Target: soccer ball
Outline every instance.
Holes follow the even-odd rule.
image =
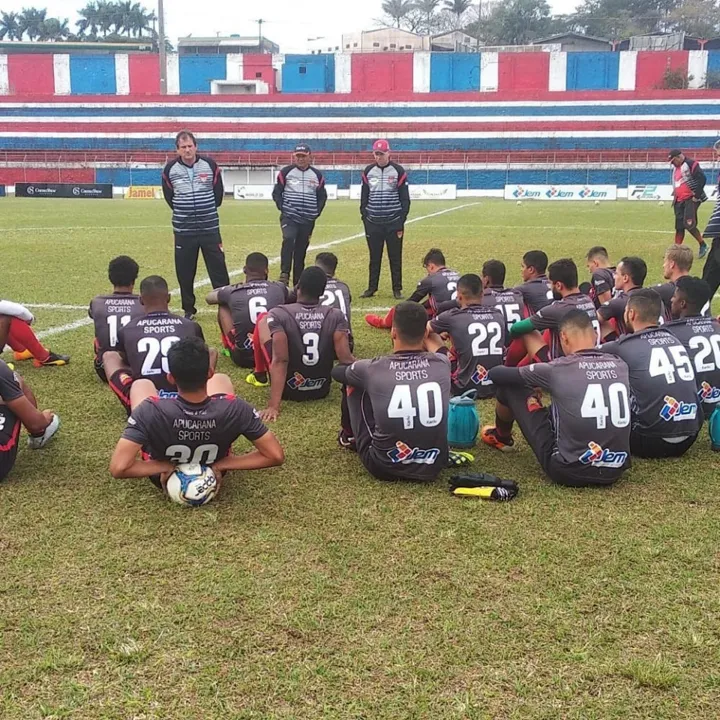
[[[598,205],[600,205],[600,201],[599,200],[595,200],[594,204],[597,206]]]
[[[197,464],[183,464],[177,466],[176,470],[168,477],[166,487],[169,498],[179,504],[192,507],[201,506],[211,501],[217,493],[217,478],[211,467]]]
[[[665,203],[661,200],[662,201],[659,201],[658,205],[661,207],[663,207]]]
[[[522,201],[520,200],[518,200],[516,204],[518,205],[516,206],[520,206],[522,205]]]

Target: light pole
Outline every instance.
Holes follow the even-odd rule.
[[[163,0],[158,0],[158,33],[160,76],[160,91],[162,95],[167,95],[167,68],[166,45],[165,27],[164,18],[164,4]]]

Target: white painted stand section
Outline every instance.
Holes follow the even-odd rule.
[[[413,55],[413,91],[416,93],[430,93],[430,74],[431,54],[428,52],[415,52]]]
[[[70,67],[70,56],[67,54],[54,54],[53,59],[54,79],[55,95],[69,95],[71,92]]]
[[[130,90],[129,61],[129,56],[126,54],[115,54],[116,95],[130,95]]]
[[[498,89],[499,65],[498,52],[481,53],[480,62],[480,92],[496,92]]]

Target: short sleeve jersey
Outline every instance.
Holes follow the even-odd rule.
[[[168,368],[167,354],[173,344],[186,337],[197,337],[204,340],[202,330],[197,323],[180,316],[164,311],[150,313],[131,320],[128,324],[120,329],[118,348],[126,357],[134,380],[145,379],[151,380],[159,392],[176,392],[177,388],[170,384],[167,378]]]
[[[530,313],[535,313],[550,304],[554,299],[551,285],[547,277],[543,275],[525,282],[515,288],[521,293],[526,307]]]
[[[546,363],[534,364],[518,370],[528,386],[543,388],[553,394],[551,407],[557,454],[564,464],[571,465],[579,463],[588,466],[620,469],[630,466],[630,382],[628,365],[619,357],[603,353],[598,350],[587,350]]]
[[[720,324],[717,320],[700,316],[684,318],[667,323],[664,327],[670,332],[682,343],[689,355],[694,367],[698,389],[698,395],[706,410],[706,414],[720,403]]]
[[[429,274],[419,282],[416,290],[415,295],[424,297],[427,296],[432,309],[437,311],[438,306],[456,299],[457,295],[457,285],[460,275],[457,271],[447,268],[443,268],[437,272]]]
[[[677,287],[675,281],[668,281],[668,282],[658,285],[652,287],[662,298],[664,306],[664,319],[667,323],[672,320],[671,309],[671,301]],[[701,315],[704,317],[711,317],[711,303],[707,303],[702,309]]]
[[[599,324],[597,320],[595,306],[592,300],[586,295],[582,293],[574,293],[552,303],[535,314],[530,319],[534,328],[541,332],[547,330],[551,331],[550,353],[552,358],[558,358],[564,356],[559,337],[559,325],[566,314],[572,310],[579,310],[585,312],[590,317],[597,332],[598,342],[600,338]]]
[[[287,301],[287,288],[283,283],[264,280],[258,280],[224,287],[218,291],[218,300],[220,304],[229,307],[231,312],[238,345],[242,346],[254,330],[258,317],[262,314]],[[248,350],[252,349],[251,344]]]
[[[320,301],[323,306],[333,307],[341,311],[345,318],[350,328],[351,326],[351,305],[352,299],[351,292],[347,284],[333,277],[328,277],[325,293],[321,297]]]
[[[479,399],[494,396],[495,388],[488,375],[492,368],[503,364],[506,341],[506,321],[502,310],[496,307],[474,305],[461,309],[453,309],[442,313],[430,323],[435,333],[449,333],[457,358],[457,367],[453,376],[453,384],[463,392],[472,389],[477,390]]]
[[[699,411],[696,380],[687,352],[680,341],[665,328],[648,328],[603,345],[600,349],[604,352],[619,356],[627,363],[630,373],[631,405],[633,416],[633,430],[645,436],[668,438],[692,436],[698,432],[702,416]]]
[[[371,404],[375,426],[370,451],[375,461],[393,476],[415,480],[433,480],[447,464],[448,454],[447,429],[451,380],[449,359],[440,353],[410,352],[358,361],[348,368],[346,378],[348,385],[365,393]]]
[[[614,298],[600,307],[598,313],[606,320],[614,319],[616,324],[617,330],[619,335],[627,334],[631,330],[625,325],[624,316],[628,301],[631,296],[641,288],[632,288],[626,292],[622,291],[618,292]],[[665,317],[661,315],[658,319],[659,324],[663,324]]]
[[[23,394],[18,375],[2,360],[0,360],[0,400],[6,403],[11,402],[21,397]]]
[[[272,336],[283,331],[287,336],[289,359],[286,384],[283,390],[283,398],[298,401],[313,400],[326,397],[330,390],[332,368],[335,360],[334,337],[335,332],[344,332],[349,334],[349,327],[346,319],[340,310],[327,306],[296,303],[275,308],[268,314],[268,326]]]
[[[97,296],[91,301],[88,314],[93,319],[95,332],[97,356],[101,356],[104,352],[116,349],[120,328],[128,324],[130,320],[144,314],[144,309],[137,294],[126,293],[112,293],[114,294]]]
[[[235,441],[242,435],[251,442],[255,442],[268,432],[254,409],[242,399],[229,395],[214,395],[199,403],[192,403],[182,398],[150,398],[136,407],[129,419],[122,437],[143,447],[154,460],[168,460],[177,464],[192,463],[211,465],[217,460],[226,457]]]
[[[489,287],[484,292],[482,301],[484,306],[491,306],[498,307],[504,314],[508,331],[513,324],[522,320],[527,316],[523,295],[519,289],[515,288]]]
[[[613,293],[615,285],[615,276],[616,268],[613,267],[609,268],[600,268],[592,272],[589,295],[598,309],[602,304],[599,299],[600,296],[608,292]]]

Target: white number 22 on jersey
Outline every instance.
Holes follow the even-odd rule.
[[[410,385],[405,384],[395,386],[387,411],[388,417],[392,419],[399,418],[403,420],[404,429],[409,430],[414,428],[416,416],[424,427],[434,427],[440,424],[443,418],[443,409],[441,388],[437,382],[428,382],[417,386],[417,409],[413,404],[413,400]]]

